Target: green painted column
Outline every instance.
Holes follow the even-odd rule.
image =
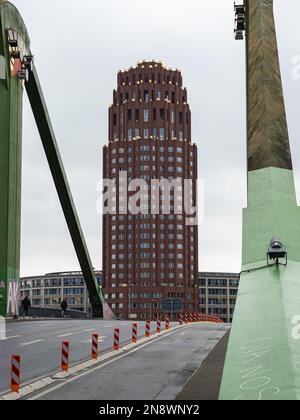
[[[6,1],[0,0],[0,315],[15,314],[17,310],[16,304],[19,280],[20,254],[20,231],[21,209],[21,170],[22,140],[22,104],[23,88],[22,83],[12,71],[18,67],[11,63],[8,42],[8,29],[13,28],[20,44],[26,50],[29,46],[29,38],[24,24],[21,17],[15,7]]]
[[[300,400],[300,330],[298,326],[300,321],[300,210],[297,206],[287,125],[279,63],[272,0],[248,0],[246,4],[247,101],[248,206],[243,213],[243,258],[239,292],[226,358],[220,394],[220,400]],[[288,265],[267,267],[266,252],[270,241],[273,236],[280,238],[288,249]]]

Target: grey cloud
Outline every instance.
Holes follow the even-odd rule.
[[[204,0],[88,0],[83,1],[55,0],[48,2],[33,0],[14,0],[22,14],[30,32],[33,50],[50,113],[94,265],[98,268],[102,266],[101,255],[101,220],[96,211],[96,186],[102,173],[101,150],[107,139],[107,111],[112,99],[112,91],[116,85],[116,75],[119,69],[135,65],[137,61],[150,58],[161,59],[167,66],[181,68],[188,91],[193,121],[193,137],[199,148],[199,177],[205,179],[205,221],[199,228],[200,250],[200,270],[239,270],[241,265],[241,237],[242,209],[246,204],[246,177],[245,74],[245,56],[243,44],[233,40],[233,0],[216,0],[212,2]],[[24,155],[22,253],[22,275],[79,268],[76,259],[29,107],[25,100],[24,119]],[[298,0],[276,0],[275,6],[283,81],[297,184],[298,196],[300,191],[300,139],[299,107],[300,81],[292,78],[292,58],[300,53],[300,31],[298,23],[300,4]],[[230,237],[230,247],[225,246]]]

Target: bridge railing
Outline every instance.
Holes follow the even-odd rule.
[[[59,309],[45,308],[36,308],[32,307],[34,308],[29,308],[28,313],[28,317],[33,318],[63,318],[62,312],[63,311]],[[66,310],[65,313],[65,317],[71,319],[88,319],[89,317],[87,313],[86,312],[71,310]],[[19,310],[19,315],[21,319],[24,315],[24,311],[22,307]]]

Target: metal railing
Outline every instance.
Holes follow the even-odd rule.
[[[58,309],[48,308],[34,308],[34,307],[28,309],[28,317],[33,318],[63,318],[63,315],[62,310]],[[88,319],[88,315],[86,312],[71,310],[66,310],[64,316],[65,318],[74,319]],[[24,311],[22,307],[20,307],[19,311],[19,315],[21,319],[24,315]]]

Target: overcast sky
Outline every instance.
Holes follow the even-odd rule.
[[[77,208],[94,266],[102,269],[101,219],[96,210],[98,195],[96,187],[102,173],[102,146],[107,143],[108,119],[108,108],[112,101],[112,92],[116,85],[116,75],[119,69],[127,68],[144,59],[162,60],[167,67],[181,68],[192,112],[192,136],[198,146],[199,164],[199,177],[205,181],[204,221],[199,227],[199,270],[204,271],[241,271],[241,248],[242,208],[246,206],[246,156],[244,43],[233,41],[233,0],[83,0],[53,0],[49,2],[34,0],[14,0],[28,27],[36,64]],[[24,115],[22,237],[21,275],[39,275],[48,272],[79,269],[78,264],[58,200],[28,102],[25,97]],[[299,0],[274,0],[282,71],[292,151],[295,169],[297,194],[300,199],[300,70],[298,79],[293,61],[300,57],[300,4]]]

